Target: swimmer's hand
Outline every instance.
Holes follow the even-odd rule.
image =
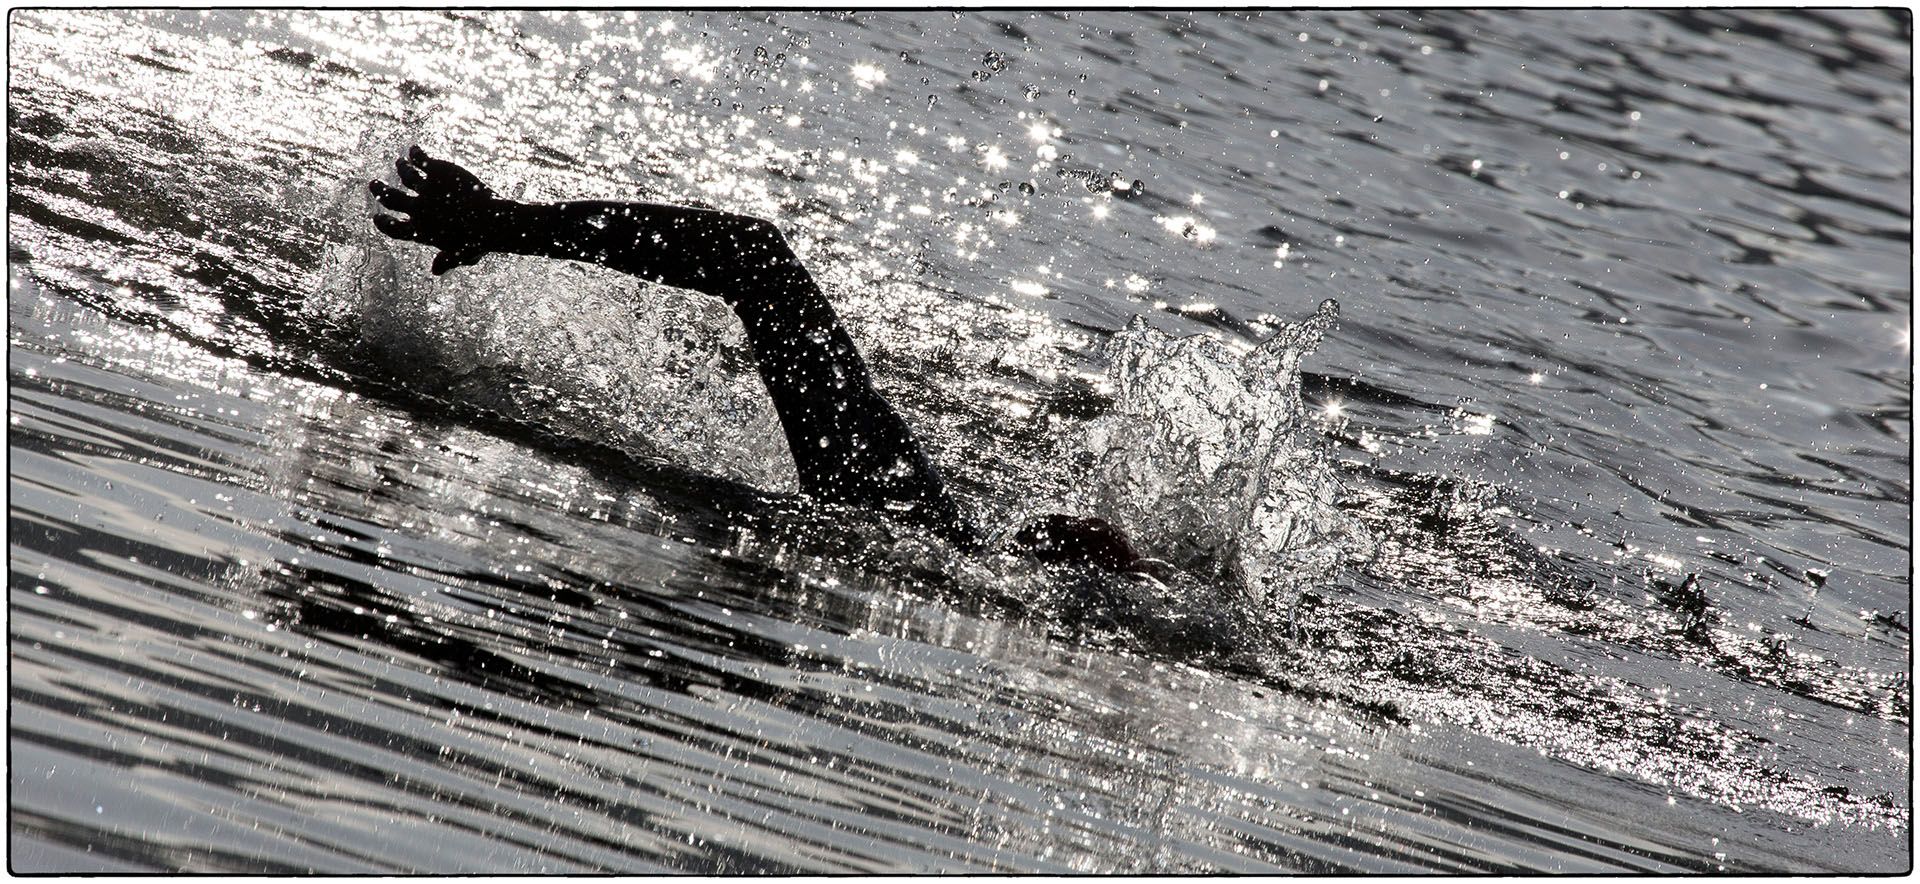
[[[396,172],[405,189],[375,179],[368,186],[382,208],[409,216],[404,218],[375,213],[372,220],[378,229],[392,238],[416,241],[439,249],[430,270],[436,276],[461,266],[474,264],[490,250],[484,246],[504,228],[511,203],[496,196],[477,176],[452,162],[427,156],[417,145],[395,161]]]

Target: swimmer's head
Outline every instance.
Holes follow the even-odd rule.
[[[1013,537],[1014,548],[1044,563],[1085,564],[1115,572],[1144,572],[1150,561],[1139,555],[1118,528],[1103,519],[1052,514],[1027,523]]]

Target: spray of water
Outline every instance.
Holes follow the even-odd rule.
[[[386,240],[367,223],[372,207],[364,198],[341,199],[343,236],[328,245],[308,311],[327,314],[349,337],[349,351],[367,367],[439,396],[568,436],[605,442],[642,456],[659,455],[768,490],[790,490],[797,485],[774,413],[746,356],[744,338],[726,305],[705,295],[654,285],[582,265],[499,254],[440,278],[426,272],[432,251]]]
[[[1204,334],[1174,339],[1137,318],[1108,342],[1109,380],[1115,391],[1114,408],[1088,426],[1077,458],[1090,473],[1085,486],[1089,507],[1124,528],[1148,552],[1193,574],[1225,579],[1273,602],[1286,600],[1302,588],[1330,579],[1350,553],[1371,547],[1363,530],[1334,505],[1340,484],[1333,470],[1325,436],[1310,421],[1300,396],[1300,364],[1338,317],[1337,303],[1328,299],[1308,320],[1288,325],[1244,354]]]

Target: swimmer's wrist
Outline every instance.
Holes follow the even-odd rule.
[[[474,245],[487,252],[536,253],[535,245],[539,240],[541,214],[538,210],[545,207],[492,196],[474,208]]]

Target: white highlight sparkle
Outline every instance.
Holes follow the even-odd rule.
[[[886,78],[885,71],[871,64],[861,63],[853,66],[852,73],[857,84],[863,88],[871,90],[880,83],[884,82]]]

